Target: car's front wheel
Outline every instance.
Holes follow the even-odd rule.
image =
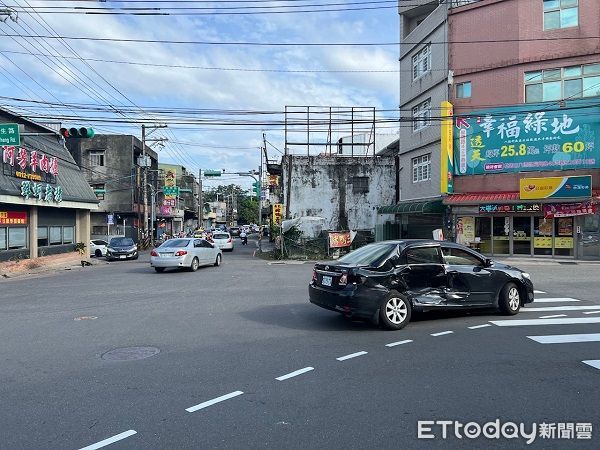
[[[199,262],[198,258],[194,257],[191,264],[190,269],[193,272],[197,271],[199,267]]]
[[[381,323],[385,328],[393,330],[398,330],[403,328],[410,321],[412,310],[411,304],[407,298],[397,292],[393,291],[383,300],[380,309],[380,319]]]
[[[95,256],[97,257],[101,257],[102,255],[102,254],[101,250],[97,249],[95,251]]]
[[[521,305],[521,297],[519,289],[517,285],[512,282],[508,282],[503,288],[500,293],[499,302],[499,307],[501,312],[506,315],[514,315],[518,313],[520,309]]]
[[[219,266],[221,265],[221,256],[222,255],[218,254],[215,261],[214,266],[218,267]]]

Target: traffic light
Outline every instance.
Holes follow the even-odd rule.
[[[83,127],[79,128],[73,127],[68,129],[66,128],[60,128],[60,134],[65,138],[92,138],[95,134],[93,128],[89,127]]]
[[[258,182],[254,182],[252,185],[253,187],[253,191],[255,195],[259,200],[260,198],[260,185]]]

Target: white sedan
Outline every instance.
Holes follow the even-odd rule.
[[[219,248],[224,251],[233,251],[234,247],[233,240],[231,236],[228,232],[220,232],[218,231],[213,233],[212,238],[215,245]]]
[[[90,243],[90,255],[92,256],[101,257],[106,256],[108,242],[103,240],[91,240]]]
[[[192,271],[196,271],[201,265],[209,265],[220,266],[222,258],[221,250],[218,247],[203,239],[195,238],[176,238],[165,241],[162,245],[157,248],[153,249],[151,253],[150,264],[154,268],[156,272],[162,272],[167,268],[186,268]]]

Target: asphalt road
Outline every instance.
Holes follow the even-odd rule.
[[[355,448],[526,447],[526,438],[500,439],[455,437],[453,424],[444,440],[441,425],[430,425],[433,439],[418,439],[418,421],[440,421],[521,423],[529,434],[534,423],[554,424],[554,434],[566,436],[572,423],[573,438],[542,439],[538,432],[532,448],[600,448],[600,370],[581,361],[600,360],[600,342],[543,344],[527,336],[600,333],[600,323],[560,323],[566,319],[599,319],[600,265],[526,265],[543,300],[510,319],[492,312],[422,315],[400,332],[383,331],[365,323],[355,322],[307,303],[307,284],[312,274],[311,264],[271,264],[253,257],[254,242],[247,247],[237,246],[233,253],[224,253],[223,266],[202,268],[197,272],[153,272],[146,257],[49,275],[0,281],[0,447],[10,449],[75,449],[116,440],[109,448],[163,449],[198,448],[351,449]],[[159,353],[142,359],[113,360],[106,352],[127,347],[153,347]],[[542,325],[535,321],[512,327],[503,322],[565,314]],[[153,350],[123,353],[125,359],[149,355]],[[591,440],[576,438],[586,436],[586,423],[592,424]],[[559,310],[537,311],[530,308],[555,308]]]

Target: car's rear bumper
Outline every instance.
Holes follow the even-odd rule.
[[[156,257],[152,256],[150,260],[150,265],[153,267],[171,268],[188,267],[191,265],[191,260],[189,260],[188,255],[178,257]]]
[[[342,290],[331,290],[317,286],[312,283],[308,286],[310,302],[316,305],[329,310],[338,312],[347,316],[368,319],[372,319],[378,311],[380,303],[387,294],[387,292],[370,289],[367,291],[355,285],[349,286]]]

